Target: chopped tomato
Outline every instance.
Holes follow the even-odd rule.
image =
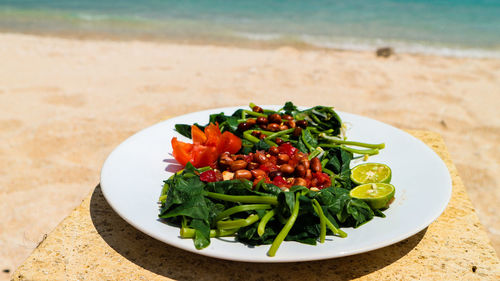
[[[221,141],[221,133],[218,125],[219,124],[215,125],[211,123],[205,128],[206,142],[202,143],[208,146],[213,146],[217,148],[217,151],[221,153],[221,146],[222,148]]]
[[[219,155],[217,154],[216,149],[215,147],[202,145],[198,144],[194,144],[191,158],[193,166],[197,167],[201,167],[212,166],[217,160]]]
[[[193,144],[186,143],[179,141],[178,141],[176,137],[174,137],[171,142],[172,143],[173,153],[174,158],[181,164],[184,166],[185,165],[190,161],[191,157],[191,152],[193,149]]]
[[[191,134],[193,142],[193,143],[197,144],[196,143],[202,144],[206,142],[207,141],[207,137],[203,131],[197,126],[196,125],[192,125],[191,128]]]
[[[237,153],[240,150],[242,143],[241,139],[235,135],[227,131],[222,134],[222,145],[223,151],[227,151],[233,154]]]
[[[191,126],[191,131],[193,142],[193,144],[181,142],[174,137],[171,142],[173,150],[173,156],[180,164],[185,165],[190,161],[193,166],[198,167],[213,166],[216,162],[219,156],[224,152],[236,153],[241,147],[241,140],[232,133],[228,132],[221,133],[218,124],[210,124],[205,128],[204,132],[195,125]]]

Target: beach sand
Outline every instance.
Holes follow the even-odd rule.
[[[418,55],[398,54],[387,59],[377,58],[373,52],[359,52],[324,50],[300,50],[289,47],[270,49],[245,49],[227,46],[189,45],[156,42],[88,40],[67,39],[0,33],[0,215],[0,268],[13,270],[22,263],[32,250],[98,183],[101,165],[113,148],[129,136],[141,129],[173,116],[214,107],[242,105],[252,102],[259,104],[281,104],[289,100],[301,105],[310,106],[319,104],[335,106],[338,110],[359,114],[385,122],[402,129],[418,129],[438,132],[443,136],[479,216],[489,234],[496,251],[500,252],[500,180],[500,148],[500,60],[457,58]],[[9,274],[0,272],[0,279],[7,279]]]

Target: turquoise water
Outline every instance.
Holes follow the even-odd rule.
[[[134,38],[152,38],[188,42],[203,42],[210,41],[228,44],[244,44],[270,46],[287,44],[341,49],[370,50],[380,46],[392,46],[399,52],[435,53],[456,56],[489,57],[500,57],[500,0],[490,1],[449,0],[445,1],[392,1],[388,0],[316,1],[275,1],[256,0],[252,1],[192,0],[177,1],[159,0],[99,0],[70,1],[66,0],[42,0],[36,1],[0,0],[0,31],[74,35],[95,35]]]

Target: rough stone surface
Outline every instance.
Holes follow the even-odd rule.
[[[426,229],[415,235],[394,245],[370,252],[348,257],[312,262],[273,264],[233,262],[209,258],[172,247],[147,236],[129,225],[112,210],[105,200],[99,186],[39,245],[31,255],[13,275],[13,280],[349,280],[353,279],[364,280],[500,280],[500,263],[486,233],[476,215],[455,167],[451,161],[442,138],[438,134],[424,131],[409,131],[430,146],[445,162],[449,169],[453,182],[453,191],[451,201],[443,214]]]

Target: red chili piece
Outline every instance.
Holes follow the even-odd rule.
[[[322,189],[330,186],[331,184],[331,180],[327,173],[318,172],[316,173],[314,173],[314,177],[318,180],[318,184],[317,188]]]
[[[291,157],[293,157],[298,150],[298,149],[294,147],[289,143],[287,143],[289,142],[281,144],[278,148],[280,153],[285,153],[289,155]]]
[[[211,170],[209,170],[200,174],[200,180],[206,182],[217,182],[216,175],[215,171]]]
[[[276,165],[269,161],[270,162],[265,162],[265,163],[259,166],[259,170],[260,169],[268,173],[270,172],[277,171],[278,169],[278,167]]]
[[[279,187],[281,187],[287,185],[287,181],[281,176],[275,176],[273,180],[273,184]]]

